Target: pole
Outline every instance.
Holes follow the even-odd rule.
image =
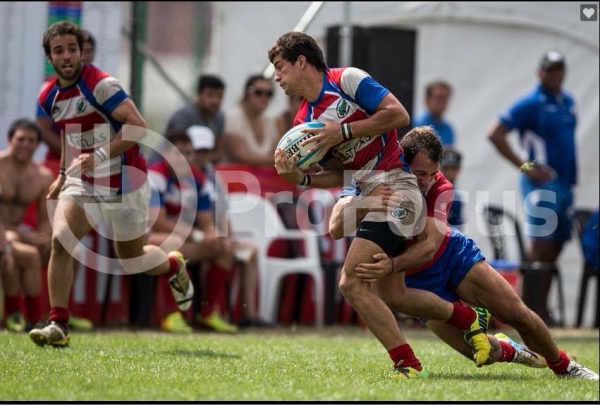
[[[344,4],[343,23],[341,28],[340,37],[341,42],[340,47],[341,55],[340,57],[341,67],[349,67],[352,63],[352,37],[351,12],[351,2],[345,0]]]
[[[139,43],[145,43],[146,31],[146,2],[142,2],[132,1],[132,16],[131,31],[132,35],[131,40],[131,78],[130,82],[131,90],[131,96],[139,111],[143,114],[142,98],[143,94],[142,90],[143,86],[143,68],[145,59],[143,54],[139,52],[135,44]]]

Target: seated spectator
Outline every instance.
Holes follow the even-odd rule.
[[[242,311],[242,318],[237,325],[241,327],[261,327],[270,326],[267,322],[257,316],[257,303],[256,299],[258,283],[258,266],[257,247],[248,243],[232,240],[226,237],[229,242],[227,246],[232,248],[226,251],[221,259],[208,270],[209,274],[208,279],[212,279],[231,274],[232,267],[237,263],[241,265],[242,275],[242,296],[243,300]],[[212,209],[213,216],[218,235],[234,236],[228,221],[227,210],[227,193],[213,165],[208,161],[215,144],[215,138],[213,132],[208,127],[191,127],[187,132],[191,139],[195,154],[195,164],[206,175],[211,197]],[[211,293],[212,298],[206,297],[207,302],[214,302],[218,299]],[[230,270],[229,274],[219,269],[224,267]]]
[[[174,130],[180,130],[184,131],[193,126],[205,126],[210,128],[215,135],[216,139],[215,145],[210,160],[211,162],[216,164],[222,159],[224,148],[224,140],[223,136],[225,119],[224,113],[221,109],[222,102],[225,90],[225,83],[221,78],[215,75],[206,74],[202,74],[199,78],[194,102],[190,102],[183,105],[170,116],[167,121],[165,132],[167,134]]]
[[[458,190],[456,180],[460,172],[461,167],[462,155],[460,152],[453,148],[449,147],[444,147],[442,160],[440,170],[449,182],[454,186],[454,190]],[[455,193],[454,199],[450,207],[448,215],[448,223],[450,226],[461,230],[466,221],[463,212],[462,202],[459,196]]]
[[[151,228],[148,238],[148,243],[158,245],[166,252],[178,250],[184,255],[189,265],[198,264],[218,258],[228,249],[226,240],[217,236],[212,218],[210,202],[207,192],[205,177],[203,173],[191,165],[194,153],[190,139],[184,131],[174,131],[165,136],[168,143],[163,151],[163,159],[151,166],[148,171],[152,187],[150,218]],[[176,332],[191,332],[191,328],[187,325],[178,309],[172,307],[160,325],[164,330]],[[218,331],[236,332],[237,328],[222,320],[216,308],[205,321],[211,327]],[[225,286],[216,286],[210,283],[210,290],[225,291]],[[165,283],[162,288],[167,292],[169,288]]]
[[[226,112],[225,127],[225,158],[223,162],[239,163],[260,166],[264,165],[273,166],[274,162],[274,148],[281,137],[274,119],[266,116],[265,112],[274,93],[272,81],[261,75],[253,75],[248,78],[244,87],[243,97],[240,103],[232,109]]]
[[[51,231],[46,202],[46,196],[53,177],[50,171],[34,162],[32,158],[41,141],[41,130],[35,122],[27,119],[19,119],[12,123],[8,131],[8,148],[0,153],[0,271],[4,290],[5,312],[9,316],[5,323],[9,330],[18,332],[29,331],[43,316],[41,297],[41,264],[49,258]],[[24,226],[23,221],[26,210],[33,202],[37,202],[37,229],[32,229]],[[20,293],[25,296],[23,313],[20,308]]]

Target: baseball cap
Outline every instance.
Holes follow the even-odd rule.
[[[545,70],[555,66],[558,67],[565,67],[566,63],[564,55],[556,51],[549,51],[545,54],[544,54],[540,62],[540,68]]]
[[[444,149],[443,152],[442,158],[441,167],[460,167],[462,158],[461,154],[457,151],[453,149]]]
[[[186,131],[187,135],[190,137],[194,150],[205,149],[213,149],[215,145],[215,137],[213,131],[209,127],[203,126],[196,125],[189,127]]]

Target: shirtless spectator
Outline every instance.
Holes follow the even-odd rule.
[[[8,129],[8,148],[0,153],[0,272],[4,289],[6,312],[9,316],[5,324],[9,330],[19,332],[31,329],[42,318],[41,291],[41,265],[48,260],[51,237],[51,228],[47,211],[46,198],[49,186],[54,179],[50,170],[39,165],[32,160],[34,154],[41,141],[41,132],[36,123],[27,119],[17,119]],[[22,224],[27,207],[33,202],[37,202],[37,229],[29,229]],[[20,310],[19,296],[22,291],[25,297],[24,313]]]

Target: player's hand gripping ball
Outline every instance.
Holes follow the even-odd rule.
[[[311,122],[303,123],[296,126],[283,135],[277,145],[277,148],[282,148],[285,152],[287,159],[297,154],[298,158],[298,161],[296,165],[300,170],[305,171],[310,168],[313,164],[317,163],[324,157],[328,150],[321,148],[317,148],[310,153],[307,151],[314,147],[313,143],[302,147],[301,143],[305,140],[312,138],[315,134],[310,132],[306,134],[300,131],[307,129],[321,128],[325,125],[316,121]]]

